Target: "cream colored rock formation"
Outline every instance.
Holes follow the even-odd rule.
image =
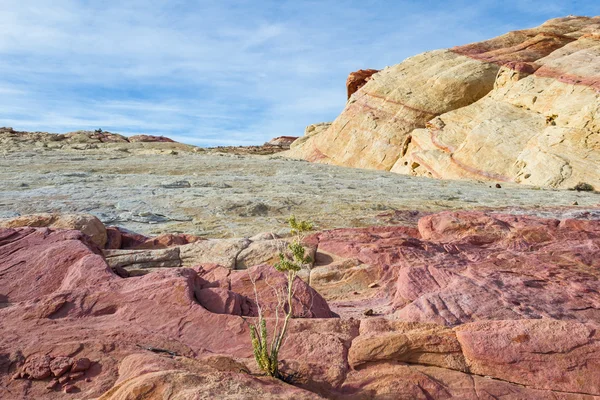
[[[38,213],[6,219],[0,219],[0,228],[37,227],[47,227],[57,229],[71,229],[78,230],[89,236],[90,240],[103,249],[107,241],[107,232],[103,223],[95,215],[80,213],[65,214],[55,213]]]
[[[566,188],[584,181],[600,189],[600,17],[569,17],[551,20],[536,28],[512,32],[487,41],[454,48],[423,53],[376,74],[350,98],[343,112],[327,129],[297,141],[286,155],[318,162],[371,169],[390,170],[398,173],[447,179],[481,179]]]

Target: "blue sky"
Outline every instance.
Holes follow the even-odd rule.
[[[99,128],[125,134],[162,134],[182,142],[206,146],[261,144],[270,138],[283,135],[300,136],[307,124],[333,120],[346,104],[345,81],[349,72],[363,68],[382,68],[424,51],[468,43],[496,36],[511,30],[536,26],[550,18],[568,15],[600,15],[599,1],[521,1],[509,3],[494,1],[368,1],[238,0],[184,1],[0,0],[0,126],[11,126],[16,129],[58,132]]]

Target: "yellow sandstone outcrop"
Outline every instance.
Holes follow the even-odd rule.
[[[327,129],[298,142],[287,154],[291,157],[332,164],[371,169],[390,170],[398,173],[447,179],[485,179],[563,188],[572,187],[582,181],[600,189],[600,17],[567,17],[549,21],[537,28],[513,32],[487,41],[454,48],[423,53],[373,75],[367,83],[351,96],[343,112]]]

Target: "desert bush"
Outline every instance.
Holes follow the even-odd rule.
[[[583,182],[579,182],[578,184],[574,186],[571,190],[582,191],[594,191],[594,187],[591,184]]]
[[[305,254],[305,249],[302,245],[302,241],[308,231],[313,229],[312,223],[305,221],[299,221],[292,215],[287,221],[294,239],[287,245],[287,250],[279,253],[279,260],[273,267],[278,271],[287,275],[285,287],[281,289],[284,295],[280,296],[278,291],[278,303],[275,309],[275,317],[272,338],[269,342],[267,325],[261,309],[256,286],[252,279],[258,311],[258,323],[249,325],[254,357],[259,368],[268,375],[279,379],[283,378],[279,370],[279,352],[286,336],[289,321],[293,316],[292,302],[294,295],[293,283],[299,271],[304,267],[312,262],[311,257]],[[280,318],[284,318],[280,329]]]

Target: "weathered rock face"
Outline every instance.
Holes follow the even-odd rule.
[[[600,188],[600,145],[598,119],[600,111],[598,66],[600,62],[600,17],[568,17],[549,21],[537,28],[514,32],[480,43],[420,54],[372,76],[370,81],[352,95],[345,109],[327,130],[306,140],[288,152],[289,156],[320,162],[356,167],[387,170],[399,173],[447,179],[487,179],[563,188],[571,187],[582,181]]]
[[[192,267],[204,264],[213,264],[220,265],[226,268],[240,270],[263,264],[273,265],[278,259],[280,252],[285,251],[288,242],[284,239],[277,238],[273,235],[269,238],[262,237],[225,239],[203,239],[192,235],[180,234],[165,234],[150,238],[130,233],[122,233],[117,229],[109,228],[113,245],[102,252],[113,269],[121,269],[132,275],[141,275],[156,269],[180,267]],[[306,254],[314,259],[315,247],[305,246]],[[120,246],[116,247],[117,242]]]
[[[318,247],[317,265],[313,270],[313,286],[329,301],[332,310],[342,315],[355,316],[370,308],[376,313],[407,321],[431,322],[451,326],[484,319],[532,319],[545,318],[586,322],[591,321],[600,322],[599,273],[600,225],[599,221],[556,220],[467,212],[433,214],[420,219],[417,231],[410,228],[396,227],[327,231],[312,238]],[[327,257],[339,266],[333,271],[331,265],[320,266],[319,261]]]
[[[129,398],[143,388],[157,395],[165,390],[176,390],[182,398],[190,398],[184,393],[196,393],[208,385],[210,397],[256,395],[309,398],[318,396],[273,380],[248,376],[244,365],[233,361],[233,357],[248,359],[251,355],[247,322],[238,316],[211,312],[202,306],[198,292],[215,284],[201,277],[192,269],[176,268],[157,272],[143,277],[124,279],[114,274],[85,235],[77,231],[55,231],[45,228],[0,229],[0,348],[0,398],[65,398],[65,391],[78,391],[80,398],[96,398],[105,393],[103,398]],[[148,356],[154,348],[167,349],[175,359]],[[324,358],[331,368],[341,369],[342,358],[335,359],[331,356]],[[288,359],[310,370],[299,352],[299,357],[287,354]],[[330,329],[310,328],[316,342]],[[257,292],[267,308],[271,307],[268,296],[261,296],[264,285]],[[140,360],[144,366],[130,369],[132,358]],[[165,372],[164,364],[173,366],[164,375],[151,375],[156,371]],[[229,354],[220,361],[214,359],[214,354]],[[341,344],[335,355],[343,354],[344,348]],[[199,362],[193,359],[209,357]]]
[[[256,266],[240,272],[213,263],[191,268],[164,268],[140,277],[121,278],[113,273],[97,247],[81,232],[28,227],[0,229],[0,398],[68,398],[67,392],[79,392],[79,398],[126,399],[144,394],[153,398],[169,392],[183,398],[320,398],[453,398],[479,399],[485,396],[536,399],[557,398],[576,399],[600,397],[600,275],[600,221],[560,220],[471,212],[450,212],[421,217],[417,227],[379,227],[318,232],[306,241],[317,249],[312,289],[300,280],[295,281],[294,315],[305,317],[292,319],[289,334],[280,356],[282,372],[294,375],[293,386],[247,373],[256,373],[247,327],[256,311],[254,287],[267,314],[279,303],[273,290],[284,278],[270,267]],[[275,240],[276,235],[258,235],[252,243]],[[153,250],[162,251],[208,242],[204,241]],[[379,318],[361,315],[365,307],[372,309]],[[331,306],[342,318],[332,318]]]
[[[348,77],[346,82],[347,92],[348,99],[358,90],[368,82],[371,78],[373,74],[379,72],[379,70],[371,69],[365,70],[360,70],[350,73]]]
[[[483,395],[535,399],[557,398],[572,399],[600,397],[599,279],[597,257],[600,238],[599,221],[556,220],[465,212],[436,214],[421,218],[418,226],[336,230],[315,234],[309,241],[318,246],[316,270],[329,267],[329,275],[313,275],[314,286],[329,294],[344,291],[346,299],[331,300],[339,310],[368,306],[389,318],[331,319],[293,318],[281,356],[283,372],[294,373],[294,386],[247,374],[255,371],[245,318],[255,314],[254,286],[267,313],[278,303],[271,290],[282,278],[272,268],[258,266],[242,272],[207,264],[197,268],[173,268],[126,280],[113,274],[96,247],[80,232],[26,227],[0,230],[0,355],[0,397],[67,398],[67,392],[79,392],[79,398],[124,399],[140,395],[159,397],[169,392],[183,398],[321,398],[451,398],[480,399]],[[300,316],[331,317],[327,302],[298,279],[293,309]],[[415,307],[399,320],[390,320],[406,307],[407,301]],[[490,298],[484,291],[502,287]]]
[[[106,245],[108,236],[106,228],[98,218],[89,214],[67,214],[45,213],[21,216],[9,219],[0,220],[0,227],[10,228],[23,227],[47,227],[60,229],[77,230],[82,232],[89,236],[92,242],[102,248]]]

